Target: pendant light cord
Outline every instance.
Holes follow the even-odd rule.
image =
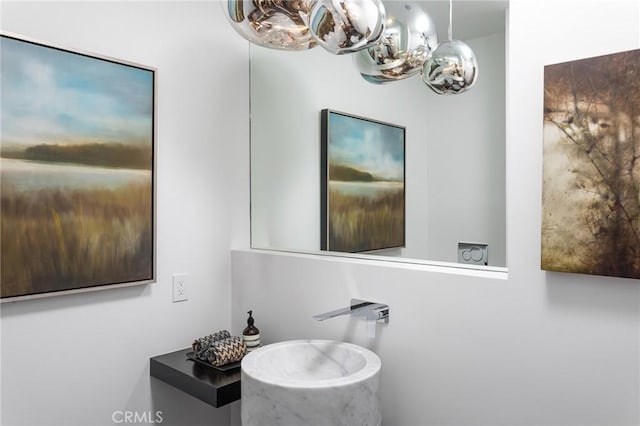
[[[452,0],[449,0],[449,19],[448,38],[450,42],[452,39]]]

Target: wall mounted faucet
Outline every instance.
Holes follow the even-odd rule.
[[[382,321],[385,323],[389,323],[389,305],[355,299],[351,299],[351,303],[349,307],[335,310],[313,316],[314,320],[322,321],[339,316],[347,315],[351,315],[364,318],[367,320],[367,333],[369,338],[374,338],[376,334],[376,328],[377,322]]]

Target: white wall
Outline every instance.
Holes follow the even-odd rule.
[[[490,245],[490,265],[506,266],[504,147],[505,52],[503,34],[496,34],[469,40],[483,69],[473,91],[457,96],[437,96],[423,83],[419,75],[400,81],[383,85],[372,85],[361,78],[350,55],[334,56],[320,48],[299,52],[285,52],[251,46],[251,101],[252,247],[318,252],[320,244],[320,110],[327,108],[406,127],[406,248],[380,251],[380,255],[452,262],[457,262],[457,241],[485,242]],[[442,218],[447,218],[448,226],[443,226]]]
[[[2,29],[45,41],[153,66],[158,69],[158,171],[157,238],[158,282],[152,285],[5,304],[1,306],[2,425],[110,425],[114,411],[162,411],[163,425],[226,425],[229,421],[229,408],[216,409],[149,376],[148,359],[152,356],[189,346],[193,338],[230,326],[230,270],[229,247],[248,241],[248,46],[224,21],[217,2],[2,2]],[[185,272],[190,274],[189,302],[171,303],[171,274]]]
[[[372,347],[382,358],[382,395],[385,426],[470,425],[634,425],[640,424],[640,290],[638,280],[544,272],[540,270],[540,212],[541,192],[543,65],[640,47],[640,4],[636,1],[603,1],[515,0],[511,3],[508,69],[507,192],[508,277],[498,273],[460,275],[432,267],[257,251],[233,252],[232,324],[236,328],[243,326],[247,309],[253,309],[265,343],[293,338],[314,337],[352,341]],[[390,304],[390,324],[381,328],[378,338],[372,343],[365,342],[363,324],[345,317],[317,323],[310,316],[347,305],[352,296]]]

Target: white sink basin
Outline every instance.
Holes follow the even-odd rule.
[[[241,382],[242,393],[241,404],[242,426],[313,425],[381,425],[381,414],[379,393],[381,361],[377,355],[368,349],[348,343],[325,340],[293,340],[267,345],[246,355],[242,361]]]

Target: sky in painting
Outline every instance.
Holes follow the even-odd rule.
[[[153,120],[153,75],[151,71],[111,62],[26,42],[3,36],[0,45],[0,73],[1,77],[0,94],[0,132],[3,146],[54,143],[60,144],[90,142],[151,143]]]
[[[334,164],[350,166],[362,171],[368,172],[379,178],[394,180],[404,180],[404,129],[330,112],[329,127],[329,160]]]

